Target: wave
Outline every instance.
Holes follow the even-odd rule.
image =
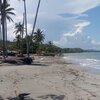
[[[92,59],[88,58],[85,60],[90,61],[94,61],[96,62],[100,61],[100,60],[96,59]]]
[[[82,66],[91,68],[100,69],[100,59],[96,59],[88,58],[80,58],[82,57],[78,58],[80,57],[70,56],[65,56],[63,57],[65,60],[69,60],[73,62],[72,63],[78,64]]]

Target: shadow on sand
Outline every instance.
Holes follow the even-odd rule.
[[[29,94],[30,96],[30,93],[23,93],[21,94],[20,94],[16,97],[9,97],[6,99],[11,100],[34,100],[36,99],[30,98]]]
[[[65,96],[66,95],[60,95],[48,94],[49,95],[45,95],[37,97],[38,98],[39,98],[43,100],[51,99],[52,100],[64,100]],[[17,95],[19,96],[13,97],[8,97],[7,100],[38,100],[36,99],[30,98],[29,94],[30,96],[30,93],[23,93],[21,94]],[[0,100],[5,100],[1,97],[0,95]]]

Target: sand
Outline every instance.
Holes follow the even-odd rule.
[[[17,65],[19,66],[14,65],[10,66],[6,65],[0,66],[0,97],[1,95],[4,99],[5,100],[9,97],[14,97],[20,93],[30,93],[30,97],[34,99],[35,100],[100,100],[100,75],[98,74],[89,73],[86,69],[77,65],[73,64],[69,62],[65,62],[61,57],[35,57],[35,60],[33,65]]]

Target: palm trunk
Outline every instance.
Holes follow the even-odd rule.
[[[23,41],[22,35],[22,32],[20,30],[20,48],[21,54],[23,49],[22,43]]]
[[[42,0],[39,0],[38,3],[37,9],[36,12],[35,18],[33,26],[33,28],[31,36],[33,36],[36,24],[38,14],[41,1]]]
[[[24,29],[24,12],[23,15],[23,25],[22,36],[22,54],[24,50],[23,45],[23,41]]]
[[[5,50],[6,58],[8,56],[7,53],[7,20],[5,18]]]
[[[2,13],[2,34],[3,34],[3,58],[4,58],[4,60],[6,60],[6,58],[5,58],[5,51],[7,50],[5,49],[5,12],[3,8],[1,9],[1,13]],[[5,0],[3,2],[5,4],[6,1]],[[5,5],[4,6],[5,6]],[[5,8],[5,7],[4,7]]]
[[[27,55],[29,58],[29,44],[27,31],[27,17],[26,8],[26,4],[25,0],[24,1],[24,8],[25,20],[25,27],[26,35],[26,39],[27,51]]]
[[[1,15],[0,17],[0,41],[2,42],[2,36],[1,24]],[[0,14],[1,12],[1,8],[2,0],[0,0]],[[0,47],[1,46],[2,49],[2,43],[1,43]]]
[[[2,41],[2,30],[1,30],[1,20],[0,20],[0,41]],[[0,18],[1,19],[1,18]]]
[[[2,27],[3,39],[3,55],[4,61],[6,59],[5,56],[6,49],[5,48],[5,18],[2,18]]]

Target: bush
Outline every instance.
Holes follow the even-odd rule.
[[[53,56],[54,58],[55,54],[56,53],[44,53],[44,56]]]

